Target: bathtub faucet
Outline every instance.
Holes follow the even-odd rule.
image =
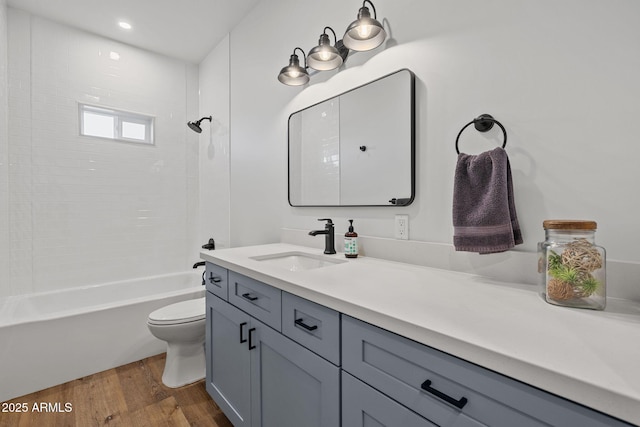
[[[195,269],[200,266],[204,266],[206,262],[202,261],[201,262],[197,262],[193,265],[193,269]],[[205,285],[205,281],[206,269],[204,270],[202,274],[202,280],[201,284],[204,286]]]

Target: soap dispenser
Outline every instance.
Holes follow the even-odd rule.
[[[350,224],[347,233],[345,233],[344,242],[344,249],[345,257],[350,258],[356,258],[358,255],[358,239],[357,241],[358,234],[354,230],[353,223],[353,219],[349,219]]]

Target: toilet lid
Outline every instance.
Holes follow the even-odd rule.
[[[168,305],[154,311],[150,314],[148,319],[150,323],[157,324],[169,324],[186,323],[195,321],[205,319],[205,298],[200,298],[198,299],[188,300]]]

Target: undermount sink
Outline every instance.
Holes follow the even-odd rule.
[[[336,259],[321,255],[308,254],[304,252],[292,251],[293,252],[288,252],[251,257],[254,260],[263,262],[267,264],[280,267],[292,271],[310,270],[345,263],[345,260]]]

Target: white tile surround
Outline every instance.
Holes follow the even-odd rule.
[[[229,212],[230,200],[229,168],[230,156],[229,99],[230,95],[229,76],[229,35],[221,41],[199,65],[199,118],[205,116],[212,116],[212,121],[202,121],[203,132],[199,135],[199,167],[200,175],[198,229],[199,244],[207,242],[209,238],[214,238],[218,249],[230,246]]]
[[[0,142],[0,177],[8,176],[8,180],[0,179],[0,206],[8,206],[8,210],[0,210],[0,237],[9,233],[9,239],[1,238],[0,258],[9,260],[0,267],[0,296],[71,287],[185,270],[199,258],[196,236],[198,201],[198,139],[185,125],[198,114],[198,70],[196,66],[72,29],[12,8],[2,8],[8,15],[8,109],[9,137]],[[79,136],[77,101],[148,114],[155,117],[155,146],[150,146]],[[112,51],[120,55],[118,62],[109,58]],[[4,107],[0,104],[0,125]],[[3,51],[3,42],[0,38],[0,55]],[[11,166],[7,173],[6,157]]]

